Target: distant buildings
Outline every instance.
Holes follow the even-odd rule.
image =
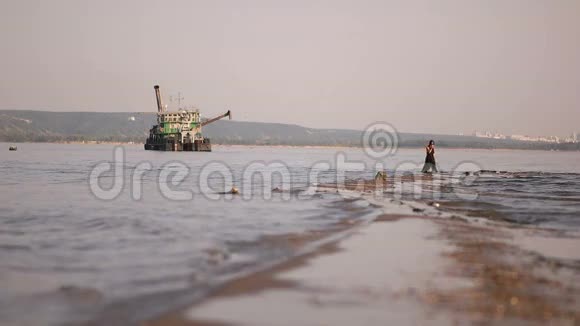
[[[567,143],[578,143],[578,136],[576,132],[575,132],[570,136],[565,139],[566,144]]]
[[[537,142],[558,143],[562,143],[561,139],[557,136],[541,136],[535,137],[537,136],[517,135],[512,135],[510,138],[513,140],[524,141]]]
[[[539,136],[517,135],[505,136],[505,135],[488,131],[483,132],[475,131],[473,135],[480,138],[499,139],[509,139],[517,141],[537,142],[552,143],[578,143],[578,136],[575,131],[571,136],[565,138],[561,138],[557,136]]]
[[[476,137],[482,138],[499,139],[506,139],[508,138],[504,135],[499,133],[493,133],[489,131],[482,132],[476,131],[474,133],[475,138]]]

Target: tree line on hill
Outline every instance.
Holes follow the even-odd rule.
[[[14,110],[10,111],[0,111],[0,142],[126,142],[143,143],[147,137],[149,129],[155,124],[156,114],[96,112],[58,112]],[[306,128],[298,125],[220,120],[203,128],[204,136],[209,137],[214,144],[250,145],[326,146],[342,146],[357,147],[362,145],[362,131],[341,129],[322,129]],[[399,133],[399,147],[423,147],[429,139],[435,139],[438,147],[501,149],[572,150],[580,150],[580,143],[570,143],[562,144],[518,141],[507,139],[503,140],[480,138],[469,136],[441,135],[410,133]]]

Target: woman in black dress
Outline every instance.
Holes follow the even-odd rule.
[[[438,172],[436,165],[435,156],[434,157],[435,152],[434,141],[430,139],[429,143],[426,148],[426,155],[424,167],[423,166],[422,172],[425,173],[429,172],[431,169],[431,172]]]

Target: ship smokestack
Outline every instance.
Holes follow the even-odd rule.
[[[158,111],[158,113],[162,113],[164,111],[163,106],[163,105],[159,88],[159,85],[155,85],[154,87],[156,95]]]

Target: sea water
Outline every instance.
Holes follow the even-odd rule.
[[[128,323],[145,318],[202,297],[221,281],[290,257],[295,253],[281,242],[268,241],[273,237],[334,228],[342,221],[370,221],[381,212],[362,200],[346,199],[340,191],[317,191],[316,184],[328,184],[345,179],[370,179],[379,170],[386,170],[390,181],[404,175],[416,175],[424,161],[424,149],[400,149],[393,155],[377,158],[355,148],[215,147],[212,153],[143,151],[142,145],[25,144],[18,145],[18,151],[8,152],[9,143],[0,145],[0,323],[43,325],[84,322],[101,319],[103,314]],[[492,150],[462,150],[438,148],[436,154],[440,171],[419,187],[395,188],[382,195],[406,202],[440,203],[440,209],[456,213],[554,228],[580,230],[580,152],[564,152]],[[106,162],[112,163],[109,170],[95,171]],[[233,186],[240,192],[236,195],[228,195]],[[120,190],[115,194],[115,182],[121,182]],[[114,156],[122,151],[122,159]]]

